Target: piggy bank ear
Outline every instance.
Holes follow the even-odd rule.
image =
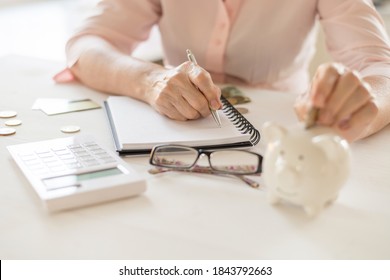
[[[324,134],[317,136],[312,139],[313,144],[314,144],[320,147],[325,153],[328,159],[333,160],[337,160],[344,155],[341,151],[346,148],[347,143],[346,140],[345,140],[338,136],[333,134]]]
[[[287,133],[287,130],[283,127],[276,124],[269,122],[267,122],[263,125],[262,130],[262,134],[264,138],[266,143],[274,142],[279,140],[283,138]]]

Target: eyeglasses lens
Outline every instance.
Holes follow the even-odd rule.
[[[197,159],[198,153],[195,149],[185,147],[171,146],[165,147],[158,147],[155,151],[152,159],[152,163],[159,166],[168,167],[175,168],[173,167],[180,168],[188,168],[192,166]]]
[[[231,150],[227,151],[214,151],[210,156],[210,163],[213,169],[216,170],[226,172],[233,174],[243,174],[254,173],[257,171],[259,164],[259,157],[256,155],[245,151],[235,150]]]

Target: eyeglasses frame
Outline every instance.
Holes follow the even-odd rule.
[[[212,153],[222,151],[233,151],[228,149],[224,149],[212,150],[194,147],[182,145],[174,144],[160,144],[162,145],[157,145],[153,147],[150,154],[149,163],[154,166],[163,167],[179,170],[189,170],[195,167],[201,155],[206,155],[207,157],[210,168],[214,171],[222,174],[243,175],[251,175],[260,174],[262,171],[262,162],[263,158],[260,154],[253,152],[245,150],[234,150],[236,151],[240,151],[254,155],[258,158],[258,165],[256,170],[251,172],[243,172],[238,173],[216,169],[212,166],[210,157]],[[159,164],[154,163],[153,160],[156,150],[165,147],[180,148],[197,151],[197,156],[192,165],[183,167]]]

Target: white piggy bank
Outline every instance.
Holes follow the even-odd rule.
[[[333,132],[330,128],[320,127],[315,127],[307,130],[301,125],[286,129],[273,123],[266,123],[263,127],[263,135],[267,144],[266,151],[263,159],[262,175],[268,190],[268,198],[271,203],[275,204],[282,200],[298,205],[302,206],[307,214],[311,216],[316,215],[327,204],[334,201],[337,197],[339,191],[348,178],[350,169],[350,152],[348,142]]]

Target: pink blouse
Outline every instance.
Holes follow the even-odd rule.
[[[249,85],[266,87],[282,90],[301,92],[307,88],[308,80],[308,66],[315,51],[316,21],[320,22],[325,34],[327,47],[334,60],[360,72],[363,76],[378,75],[390,77],[390,44],[383,22],[370,0],[224,0],[103,0],[98,6],[100,13],[89,18],[68,43],[67,53],[69,65],[75,62],[80,54],[70,53],[69,47],[78,36],[92,34],[101,36],[126,53],[131,54],[139,43],[147,39],[153,25],[159,25],[166,64],[176,66],[187,60],[185,49],[191,49],[200,65],[211,73],[216,82],[229,82],[237,80]]]

